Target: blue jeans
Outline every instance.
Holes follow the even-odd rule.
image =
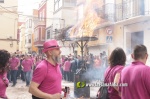
[[[24,75],[26,82],[27,87],[30,83],[31,79],[31,69],[30,71],[24,72],[25,77]]]
[[[11,71],[8,71],[7,73],[7,77],[10,83],[11,81]]]
[[[17,70],[11,70],[11,75],[13,83],[13,85],[16,85],[17,75]]]

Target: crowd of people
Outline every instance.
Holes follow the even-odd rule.
[[[17,79],[21,79],[21,80],[26,82],[26,86],[29,86],[32,74],[32,72],[39,63],[43,60],[41,55],[40,57],[39,55],[35,57],[34,58],[31,54],[19,55],[13,53],[12,55],[11,53],[11,56],[8,63],[9,63],[9,69],[7,73],[7,77],[10,83],[12,83],[12,87],[14,87],[17,83]]]
[[[83,56],[83,59],[82,56],[78,55],[78,56],[71,55],[71,54],[67,56],[62,56],[61,60],[61,64],[60,65],[62,73],[64,80],[74,82],[74,74],[78,73],[78,71],[82,69],[85,70],[81,72],[86,72],[86,75],[84,76],[87,76],[87,79],[89,75],[87,74],[89,73],[91,78],[88,78],[91,80],[99,79],[99,80],[101,79],[102,81],[103,77],[102,75],[104,74],[105,73],[101,71],[105,70],[108,65],[107,56],[105,51],[103,51],[103,53],[98,54],[100,55],[93,56],[93,54],[87,55],[88,56]],[[99,76],[97,75],[101,75],[101,76]],[[95,76],[96,75],[98,76]]]
[[[108,84],[109,83],[113,83],[117,85],[118,86],[108,86],[108,95],[109,99],[149,99],[150,97],[150,85],[149,87],[150,79],[149,73],[150,71],[150,67],[146,65],[146,62],[148,58],[148,54],[146,46],[142,45],[136,45],[133,50],[132,54],[131,55],[133,59],[133,63],[132,61],[129,66],[125,66],[126,60],[126,56],[124,51],[122,48],[118,48],[114,49],[109,58],[109,66],[106,70],[105,75],[105,80],[104,82]],[[100,95],[99,97],[101,97]]]
[[[149,82],[150,84],[150,79],[148,75],[150,71],[150,67],[145,65],[147,60],[148,56],[147,48],[143,45],[136,45],[133,51],[132,58],[134,59],[130,66],[126,66],[126,54],[122,48],[115,48],[109,57],[107,57],[105,50],[97,56],[94,56],[91,54],[83,57],[79,55],[77,56],[70,55],[66,56],[62,56],[59,58],[61,54],[60,48],[56,40],[48,40],[43,45],[43,52],[46,56],[40,55],[35,56],[28,54],[23,55],[11,54],[5,50],[0,50],[0,98],[7,99],[6,93],[6,89],[11,82],[13,88],[17,84],[17,80],[19,77],[22,81],[26,82],[26,86],[29,86],[29,91],[32,95],[32,99],[61,99],[61,91],[66,92],[65,89],[61,87],[61,83],[62,79],[69,81],[74,82],[74,74],[81,72],[87,73],[89,71],[94,71],[94,75],[89,72],[93,80],[100,79],[104,73],[104,75],[105,83],[118,83],[116,84],[127,83],[129,86],[109,86],[108,91],[109,99],[150,99],[150,89]],[[94,78],[96,74],[98,78]]]

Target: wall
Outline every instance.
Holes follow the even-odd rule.
[[[35,51],[37,53],[38,52],[38,48],[34,46],[34,32],[32,35],[32,51]]]
[[[47,14],[46,15],[47,18],[53,18],[54,4],[54,0],[47,0],[47,4],[46,9],[47,13],[46,11]],[[53,19],[47,19],[46,22],[46,28],[52,25],[53,23]]]
[[[75,11],[77,11],[73,8],[66,8],[62,9],[62,19],[65,19],[65,26],[75,25],[77,21],[76,17],[77,19],[76,15]],[[62,22],[62,24],[63,24],[63,23]]]
[[[1,10],[0,8],[0,31],[1,29],[0,35],[0,39],[4,39],[6,40],[1,40],[1,41],[0,45],[2,49],[6,49],[11,52],[15,52],[17,49],[17,41],[13,41],[13,47],[10,47],[10,43],[7,39],[11,37],[13,38],[11,39],[17,39],[17,35],[18,23],[17,8],[13,9],[7,9],[14,12],[15,13],[17,14],[13,14],[6,10],[2,8]],[[12,0],[14,1],[10,0],[5,0],[4,3],[1,3],[1,6],[5,7],[8,6],[14,6],[18,5],[18,0]]]
[[[125,41],[125,48],[128,49],[130,47],[131,43],[132,42],[128,42],[131,40],[126,40],[128,38],[129,38],[128,34],[129,36],[129,32],[130,34],[134,32],[143,31],[144,33],[144,37],[143,41],[144,39],[144,44],[147,48],[148,52],[149,55],[150,53],[150,45],[149,47],[150,38],[149,40],[150,34],[149,35],[150,31],[150,21],[142,21],[144,22],[139,22],[137,23],[124,26],[124,33],[126,34],[124,38],[125,38],[125,39],[124,43]],[[150,65],[150,58],[148,58],[147,64]],[[127,41],[128,43],[130,45],[127,45]]]
[[[25,43],[25,25],[23,23],[20,27],[20,38],[19,47],[19,51],[22,51],[23,55],[26,51],[25,46],[24,47]]]

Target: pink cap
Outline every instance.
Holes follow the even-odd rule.
[[[56,48],[60,48],[60,47],[57,42],[57,41],[53,39],[54,40],[50,40],[46,41],[43,45],[43,49],[44,48],[42,52],[44,52],[44,53],[49,50],[55,49]]]

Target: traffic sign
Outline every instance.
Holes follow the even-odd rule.
[[[106,36],[106,43],[112,43],[113,37],[111,36]]]

